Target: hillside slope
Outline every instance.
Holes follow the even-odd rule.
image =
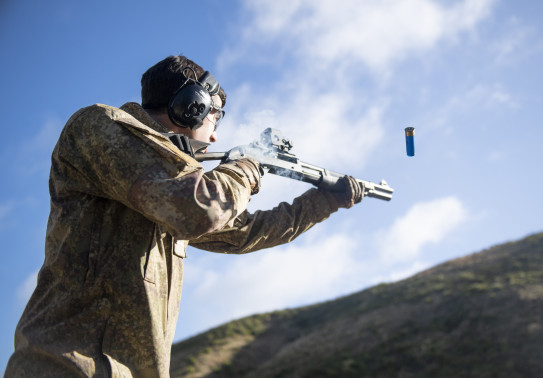
[[[339,299],[302,308],[252,316],[223,325],[172,346],[171,377],[451,377],[537,377],[543,370],[543,232],[518,241],[504,244],[440,265],[397,283],[380,285]]]

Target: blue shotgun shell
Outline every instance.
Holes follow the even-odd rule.
[[[414,127],[406,127],[405,130],[406,144],[406,148],[407,156],[411,156],[409,157],[415,156],[415,152],[414,137],[415,130]]]

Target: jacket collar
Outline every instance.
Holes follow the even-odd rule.
[[[156,121],[142,108],[140,104],[133,102],[129,102],[122,105],[120,109],[128,113],[145,125],[161,133],[171,132],[171,130]]]

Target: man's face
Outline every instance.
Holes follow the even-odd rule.
[[[202,126],[194,130],[187,129],[184,133],[190,138],[203,142],[210,143],[216,142],[217,138],[216,122],[218,118],[219,111],[213,108],[208,115],[204,118]],[[215,94],[212,98],[213,103],[218,107],[222,107],[222,102],[219,96]]]

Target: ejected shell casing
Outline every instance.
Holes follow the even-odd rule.
[[[409,157],[415,156],[415,152],[414,137],[415,130],[414,127],[406,127],[405,130],[406,144],[406,148],[407,156],[411,156]]]

